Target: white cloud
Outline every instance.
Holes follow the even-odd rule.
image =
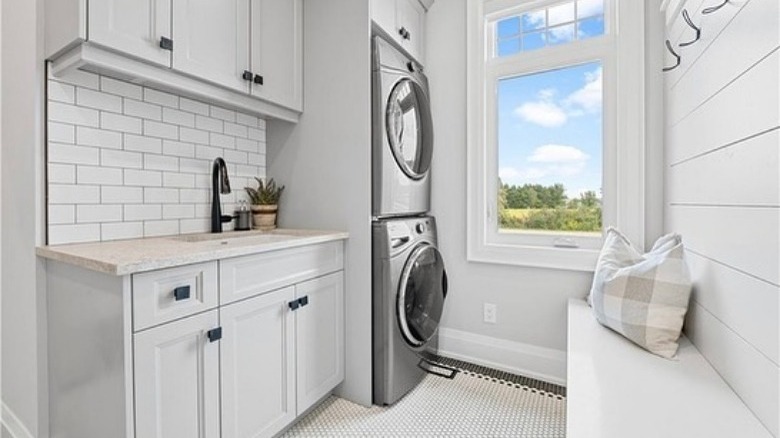
[[[550,29],[548,33],[551,43],[570,42],[574,40],[574,25],[564,25],[566,26],[561,26]]]
[[[590,156],[578,148],[571,146],[550,144],[541,146],[535,149],[532,154],[527,160],[532,166],[519,168],[513,167],[503,167],[499,169],[499,176],[504,183],[513,184],[524,184],[549,177],[553,178],[568,177],[580,175],[585,169]]]
[[[526,28],[530,28],[534,29],[546,26],[545,25],[546,15],[544,9],[528,13],[523,15],[523,20]]]
[[[565,125],[570,117],[581,116],[587,113],[595,113],[601,111],[603,98],[603,71],[600,66],[598,69],[585,73],[585,84],[580,88],[563,99],[555,99],[559,91],[554,88],[546,88],[539,91],[536,100],[526,102],[515,109],[514,114],[525,121],[549,128],[556,128]]]
[[[600,111],[602,107],[603,97],[603,69],[600,67],[594,71],[585,73],[585,85],[581,88],[571,94],[563,101],[563,105],[569,109],[570,115],[581,115],[583,112],[592,113]]]
[[[578,5],[578,17],[588,17],[596,15],[600,15],[604,13],[604,0],[579,0]]]
[[[581,150],[575,147],[564,145],[548,144],[536,148],[533,153],[528,159],[529,162],[538,163],[555,163],[559,164],[568,163],[578,163],[587,161],[590,157]]]
[[[561,107],[554,103],[549,101],[539,100],[541,101],[527,102],[523,104],[515,110],[515,114],[524,120],[541,126],[550,128],[562,126],[567,122],[568,117],[566,113]]]
[[[574,21],[574,3],[572,2],[570,3],[566,3],[548,8],[548,26],[553,26],[564,23]]]

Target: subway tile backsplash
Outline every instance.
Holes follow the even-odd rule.
[[[210,229],[211,170],[213,159],[221,155],[227,163],[233,194],[222,196],[224,215],[233,212],[239,199],[246,199],[243,187],[254,184],[253,176],[265,176],[265,121],[257,117],[92,73],[76,71],[61,77],[48,77],[48,242],[53,245],[204,232]]]

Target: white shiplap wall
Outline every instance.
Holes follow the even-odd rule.
[[[224,214],[232,214],[238,199],[245,199],[244,186],[254,185],[253,177],[265,176],[265,121],[254,116],[222,108],[126,82],[81,71],[74,71],[63,77],[50,77],[47,85],[48,141],[48,244],[56,244],[99,241],[210,231],[211,173],[213,159],[220,156],[226,160],[233,193],[222,196]]]
[[[780,436],[780,393],[780,161],[780,11],[777,0],[747,0],[729,3],[715,13],[703,15],[700,10],[723,2],[719,0],[690,0],[684,3],[694,22],[702,27],[702,39],[691,46],[677,49],[683,58],[680,67],[666,74],[666,229],[682,233],[688,250],[687,256],[695,284],[693,297],[686,325],[687,334],[702,353],[774,436]],[[667,36],[674,45],[693,39],[693,32],[678,15],[667,27]]]

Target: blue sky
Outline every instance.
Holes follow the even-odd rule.
[[[563,183],[569,197],[578,197],[582,191],[593,190],[600,194],[602,183],[602,78],[600,61],[526,76],[502,79],[498,85],[498,121],[499,175],[504,183],[519,185],[528,183],[548,185]]]

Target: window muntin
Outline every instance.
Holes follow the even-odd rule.
[[[496,87],[496,114],[498,175],[501,181],[497,188],[498,214],[494,217],[499,233],[515,233],[545,231],[550,232],[600,236],[602,227],[603,141],[603,63],[598,61],[527,74],[499,78]]]
[[[556,4],[548,7],[503,18],[496,23],[495,30],[495,57],[504,57],[535,50],[550,46],[566,44],[576,41],[600,36],[605,33],[604,16],[604,0],[578,0]]]

